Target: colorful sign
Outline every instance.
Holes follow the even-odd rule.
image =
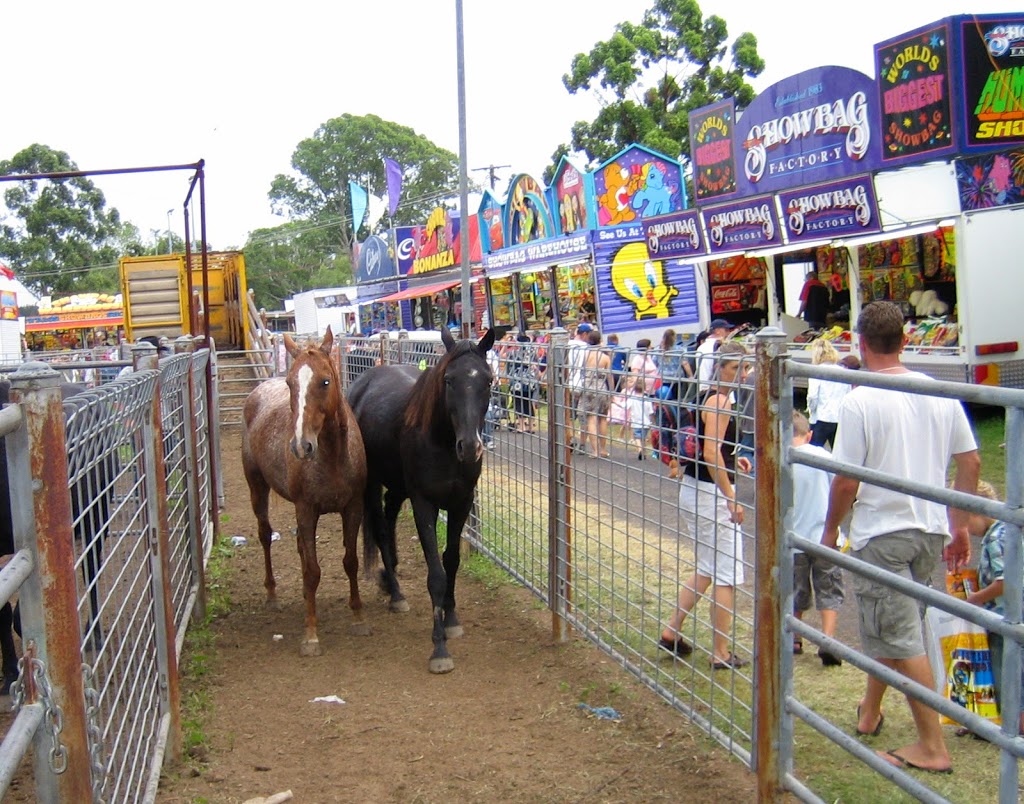
[[[19,310],[16,292],[8,290],[0,291],[0,320],[17,320],[19,316]]]
[[[829,239],[875,233],[881,230],[876,199],[871,176],[860,176],[849,179],[780,193],[779,198],[789,242],[796,242]]]
[[[553,206],[556,213],[556,222],[560,234],[571,234],[575,232],[588,229],[588,213],[586,189],[586,175],[567,160],[563,158],[555,174],[552,189],[555,201]]]
[[[396,268],[388,239],[390,232],[383,235],[372,235],[361,244],[356,271],[356,282],[364,282],[395,276]]]
[[[425,226],[413,228],[412,263],[407,275],[417,275],[455,267],[461,264],[461,243],[459,215],[440,207],[432,212]],[[480,242],[478,217],[473,214],[470,218],[470,262],[480,262]]]
[[[948,24],[944,21],[875,45],[875,56],[882,142],[881,158],[885,167],[940,157],[955,149],[951,109],[951,94],[954,90],[950,72],[950,34]]]
[[[1024,142],[1024,14],[962,16],[955,19],[959,28],[962,78],[961,114],[963,118],[961,151],[974,151]]]
[[[704,239],[700,216],[696,210],[682,212],[643,221],[643,232],[646,245],[652,256],[660,258],[674,258],[683,259],[703,256],[707,254],[707,246]]]
[[[590,237],[588,233],[579,233],[568,236],[506,249],[499,252],[484,255],[483,262],[485,270],[489,275],[508,269],[513,269],[531,266],[548,266],[556,264],[584,260],[590,257]]]
[[[529,175],[521,174],[512,181],[505,207],[505,243],[512,246],[524,244],[553,237],[556,233],[543,187]]]
[[[685,189],[679,162],[638,145],[631,145],[597,168],[593,176],[599,226],[615,226],[680,210],[686,208]]]
[[[743,114],[736,140],[737,162],[739,166],[738,191],[744,197],[842,178],[856,173],[872,171],[880,167],[879,107],[874,82],[866,75],[846,67],[828,66],[805,71],[776,83],[757,96]]]
[[[700,202],[716,198],[727,197],[735,193],[737,188],[734,136],[735,110],[734,101],[731,97],[726,101],[698,109],[689,114],[689,128],[696,201]]]
[[[69,309],[65,312],[25,317],[25,331],[40,331],[64,329],[78,329],[101,328],[123,326],[124,321],[122,308],[94,311],[86,311],[74,312]]]
[[[957,160],[955,164],[961,211],[971,211],[1024,203],[1024,147],[998,153],[972,156]]]
[[[759,196],[745,201],[706,207],[702,211],[710,252],[715,253],[777,246],[782,244],[781,229],[773,196]]]
[[[482,245],[485,251],[497,251],[505,246],[502,221],[502,206],[490,191],[484,191],[479,212],[480,225],[482,234]]]
[[[626,243],[612,242],[595,245],[595,289],[598,297],[601,330],[608,332],[623,332],[656,325],[672,326],[699,323],[696,281],[692,265],[675,260],[653,260],[642,240]]]

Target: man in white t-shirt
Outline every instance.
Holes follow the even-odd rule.
[[[724,319],[719,318],[711,321],[709,328],[709,335],[696,350],[697,378],[700,386],[706,386],[711,380],[715,366],[714,353],[735,326]]]
[[[593,326],[587,322],[580,322],[577,327],[573,337],[567,343],[566,363],[567,373],[567,384],[570,391],[570,404],[567,417],[567,422],[570,439],[570,445],[575,449],[582,440],[583,423],[578,424],[580,437],[577,441],[577,418],[579,418],[579,404],[585,374],[584,369],[584,364],[589,345],[588,341],[589,333],[593,330]]]
[[[947,468],[952,457],[956,467],[955,489],[975,494],[981,465],[976,443],[961,403],[951,399],[859,386],[847,395],[841,406],[833,457],[841,461],[940,488],[945,487]],[[969,560],[968,513],[932,502],[837,475],[832,484],[822,544],[836,546],[839,524],[853,507],[849,538],[854,557],[926,584],[941,554],[953,571]],[[920,611],[917,601],[855,574],[854,585],[858,600],[863,652],[928,688],[935,689],[931,668],[925,653]],[[873,302],[864,307],[856,323],[862,360],[866,370],[893,375],[913,374],[899,362],[904,342],[902,311],[892,302]],[[917,731],[918,742],[879,754],[893,765],[950,773],[951,767],[937,712],[907,695]],[[858,708],[858,734],[876,735],[882,724],[881,704],[887,685],[869,674],[866,693]]]

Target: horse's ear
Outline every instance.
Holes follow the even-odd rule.
[[[495,330],[491,327],[477,345],[479,350],[484,353],[490,350],[493,346],[495,339]]]
[[[300,348],[288,333],[284,333],[284,343],[287,353],[293,358],[297,357],[300,350]]]
[[[455,341],[452,336],[447,327],[441,327],[441,336],[442,342],[446,348],[446,351],[451,352],[455,345]]]
[[[330,325],[328,325],[323,340],[320,345],[320,351],[329,357],[333,346],[334,340],[333,334]]]

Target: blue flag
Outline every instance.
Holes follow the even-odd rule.
[[[393,217],[398,207],[402,186],[402,169],[398,162],[389,158],[385,158],[386,182],[387,186],[388,206],[388,213],[389,217]]]
[[[357,232],[361,225],[365,216],[368,202],[368,194],[367,190],[361,187],[355,182],[350,180],[349,183],[352,217],[352,225],[353,233]]]

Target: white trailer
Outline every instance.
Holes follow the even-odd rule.
[[[295,316],[295,333],[302,335],[316,335],[321,338],[329,325],[333,334],[338,335],[352,332],[357,321],[356,286],[346,286],[326,289],[317,289],[297,294],[292,299]]]

